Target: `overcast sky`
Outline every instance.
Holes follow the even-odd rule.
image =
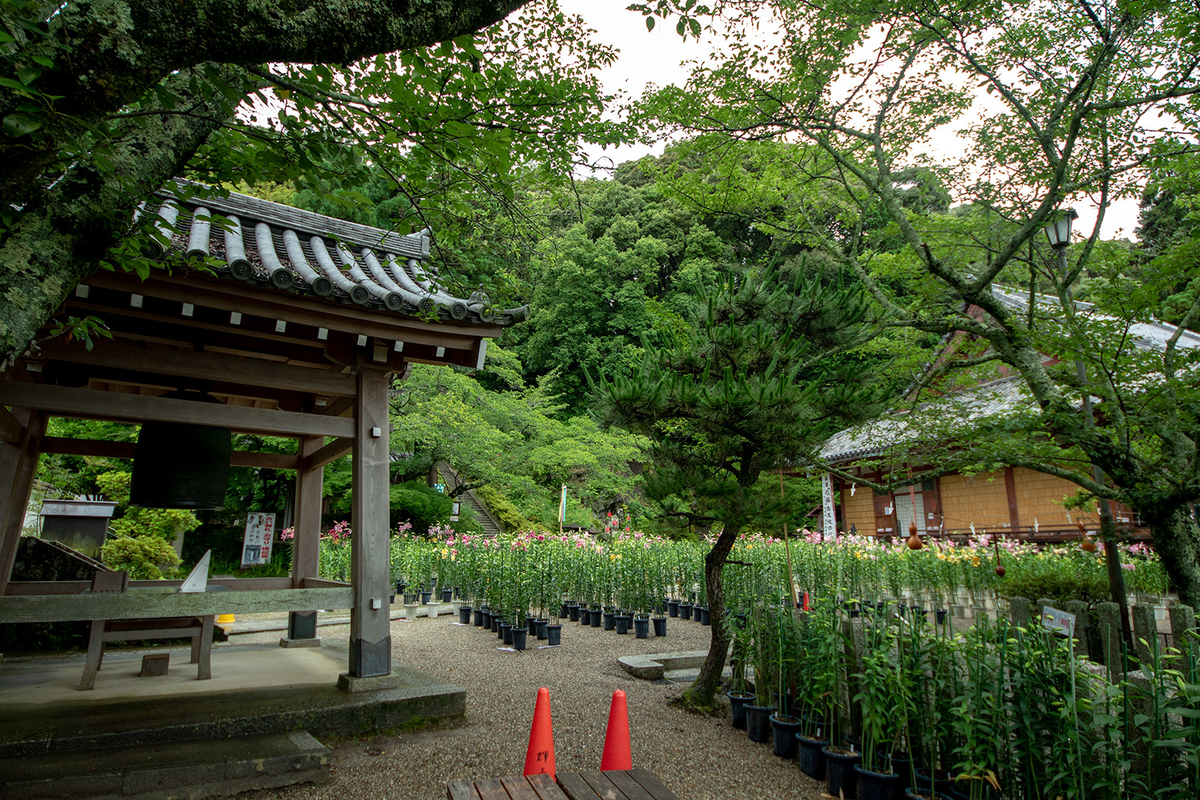
[[[623,91],[630,98],[638,97],[649,82],[657,85],[684,84],[688,71],[680,65],[683,60],[703,58],[709,50],[705,42],[691,39],[684,43],[676,33],[674,24],[661,24],[648,32],[640,13],[625,10],[630,0],[559,0],[564,13],[581,15],[596,32],[599,41],[616,46],[620,51],[619,61],[602,73],[604,88],[610,92]],[[1107,212],[1103,232],[1105,238],[1135,238],[1133,232],[1137,225],[1138,206],[1135,199],[1113,203]],[[596,151],[593,158],[608,157],[616,164],[663,150],[661,145],[653,149],[640,146]],[[1076,231],[1090,231],[1095,219],[1095,208],[1085,203],[1076,203],[1080,218],[1076,224]]]

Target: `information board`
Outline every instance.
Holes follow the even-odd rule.
[[[241,566],[244,568],[264,564],[270,561],[275,530],[275,514],[263,512],[248,512],[247,517]]]

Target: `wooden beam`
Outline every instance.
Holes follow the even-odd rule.
[[[192,593],[163,592],[148,590],[133,590],[119,594],[0,596],[0,623],[125,619],[205,615],[230,613],[243,614],[300,609],[323,608],[329,609],[352,608],[354,590],[347,588],[314,588]]]
[[[15,445],[19,444],[24,433],[25,427],[8,409],[0,404],[0,440],[6,443]]]
[[[36,411],[30,415],[21,440],[17,445],[0,443],[0,596],[5,592],[13,567],[40,455],[40,445],[46,429],[48,418],[46,412]],[[0,388],[13,385],[23,387],[33,385],[2,382]]]
[[[443,323],[428,323],[383,312],[375,312],[318,298],[299,299],[293,294],[260,289],[249,291],[244,287],[219,281],[156,275],[142,282],[135,277],[132,281],[116,273],[95,272],[85,281],[88,285],[130,292],[202,306],[332,330],[338,330],[394,341],[414,342],[471,351],[477,338],[496,338],[504,330],[496,325]]]
[[[388,604],[390,592],[388,498],[389,437],[388,375],[383,371],[363,369],[358,375],[352,474],[352,525],[354,532],[351,550],[351,576],[355,601],[351,616],[349,666],[349,675],[358,678],[386,675],[391,672],[391,642]]]
[[[342,438],[322,446],[304,459],[304,469],[314,470],[324,466],[348,454],[353,450],[354,442],[353,438]]]
[[[323,409],[318,412],[324,415],[340,417],[345,416],[353,411],[354,401],[354,397],[339,397],[331,403],[328,403]]]
[[[42,355],[50,360],[189,378],[241,384],[324,395],[352,396],[355,391],[354,377],[331,371],[292,366],[259,359],[183,350],[167,347],[142,346],[116,341],[101,340],[90,352],[82,346],[47,343],[42,345]]]
[[[305,437],[300,440],[297,457],[301,467],[297,473],[295,483],[295,495],[294,536],[292,544],[292,584],[300,588],[306,578],[316,578],[319,573],[319,544],[321,517],[323,476],[322,464],[313,465],[314,457],[326,448],[323,437]],[[333,444],[344,441],[353,441],[338,439]]]
[[[104,457],[132,460],[134,456],[135,444],[131,442],[123,442],[55,437],[44,437],[41,452],[49,454]],[[294,454],[245,451],[232,451],[230,466],[295,470],[299,468],[299,457]]]
[[[57,581],[10,581],[6,594],[10,596],[74,595],[82,594],[91,589],[91,580]],[[223,586],[233,591],[261,591],[293,588],[291,578],[243,578],[209,579],[207,584]],[[130,580],[128,586],[135,589],[178,589],[184,580]],[[303,588],[328,588],[321,585],[316,585]],[[331,582],[330,586],[339,586],[338,582]]]
[[[282,436],[315,435],[341,437],[352,436],[355,428],[354,420],[314,414],[230,406],[156,397],[150,397],[44,385],[0,382],[0,404],[28,406],[57,415],[121,421],[143,421],[150,420],[225,427],[241,432]]]

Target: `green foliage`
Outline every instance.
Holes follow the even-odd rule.
[[[492,485],[485,485],[475,490],[476,493],[496,518],[504,527],[507,533],[533,528],[532,524],[502,492]]]
[[[424,535],[432,525],[449,521],[452,509],[452,500],[446,495],[438,492],[423,482],[410,481],[389,487],[390,511],[389,515],[390,525],[394,529],[399,522],[411,522],[414,532]]]
[[[494,485],[516,509],[517,515],[549,525],[556,519],[560,486],[567,484],[572,501],[572,523],[594,525],[597,516],[621,506],[633,496],[635,483],[629,464],[640,456],[641,438],[622,431],[603,431],[588,417],[557,418],[563,407],[544,381],[530,388],[519,383],[519,360],[501,347],[489,347],[489,363],[494,357],[508,387],[495,390],[464,372],[417,364],[393,399],[392,449],[413,454],[393,467],[406,477],[425,476],[435,465],[446,461],[456,470],[462,482],[470,486]]]
[[[99,474],[96,478],[100,490],[110,500],[117,503],[121,516],[113,519],[110,524],[110,530],[116,537],[143,538],[156,538],[168,544],[172,543],[180,536],[196,529],[200,523],[194,512],[177,509],[145,508],[128,506],[131,477],[131,473],[114,471]]]
[[[1047,598],[1063,603],[1072,600],[1081,600],[1093,605],[1111,599],[1108,577],[1103,559],[1072,547],[1062,549],[1061,553],[1041,553],[1012,560],[997,588],[998,593],[1007,597],[1019,596],[1031,599]]]
[[[101,559],[105,565],[114,570],[123,570],[129,572],[131,579],[146,579],[155,580],[173,576],[176,567],[180,564],[180,559],[170,544],[163,539],[152,535],[137,536],[121,535],[106,542],[101,548]]]

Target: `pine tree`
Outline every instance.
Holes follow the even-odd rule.
[[[888,394],[883,364],[867,364],[856,358],[856,350],[876,333],[869,304],[860,289],[825,282],[818,276],[787,279],[771,268],[724,274],[718,286],[705,290],[690,323],[662,334],[659,344],[647,343],[640,372],[631,378],[602,376],[598,383],[601,412],[611,422],[651,437],[650,461],[644,475],[646,493],[666,515],[721,531],[705,560],[705,580],[712,627],[711,647],[698,679],[682,698],[683,706],[698,710],[712,708],[730,641],[726,630],[722,570],[738,534],[749,526],[773,526],[782,515],[778,495],[756,487],[764,472],[813,463],[820,444],[838,430],[876,416]]]

